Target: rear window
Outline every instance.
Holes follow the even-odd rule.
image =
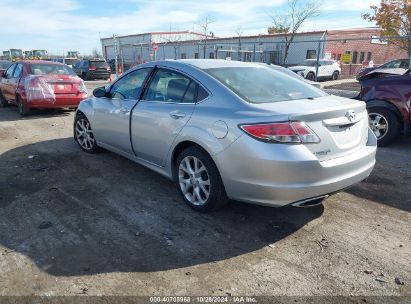
[[[268,103],[293,100],[319,97],[326,96],[326,93],[303,81],[287,75],[267,67],[227,67],[223,68],[213,68],[204,70],[222,83],[247,102],[254,103]]]
[[[31,64],[30,67],[30,74],[35,75],[76,75],[74,71],[69,67],[64,65],[48,64]]]
[[[65,59],[64,62],[65,64],[73,66],[78,62],[80,61],[77,59]]]
[[[12,62],[0,62],[0,69],[4,69],[5,70],[9,68],[12,64]]]
[[[107,68],[108,66],[108,64],[104,61],[90,61],[90,66],[93,66],[97,68]]]

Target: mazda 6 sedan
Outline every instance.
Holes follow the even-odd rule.
[[[319,204],[327,196],[361,181],[369,175],[375,165],[376,138],[368,126],[368,117],[364,102],[330,95],[304,82],[268,67],[258,64],[219,60],[182,60],[178,61],[160,61],[143,64],[129,71],[110,85],[95,89],[94,96],[81,102],[77,110],[74,123],[74,136],[82,151],[93,153],[102,148],[115,152],[149,168],[175,181],[184,201],[197,211],[210,211],[222,207],[229,199],[271,206],[309,206]]]

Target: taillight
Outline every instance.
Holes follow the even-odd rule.
[[[320,142],[319,137],[303,122],[292,122],[288,123],[271,123],[261,124],[245,125],[241,125],[240,128],[248,134],[257,139],[267,142],[290,143],[316,143]]]
[[[88,91],[83,81],[82,81],[77,84],[76,85],[77,89],[79,93],[88,93]]]
[[[95,66],[91,66],[90,65],[89,70],[93,71],[97,69],[96,68]]]

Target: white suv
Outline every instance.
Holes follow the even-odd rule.
[[[326,78],[328,79],[337,80],[341,73],[341,69],[339,64],[337,61],[329,59],[323,59],[319,61],[318,74],[318,79],[322,79]],[[315,59],[308,59],[303,62],[303,65],[290,67],[289,69],[293,71],[299,75],[311,81],[315,81],[316,66],[317,60]]]

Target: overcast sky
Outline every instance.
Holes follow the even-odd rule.
[[[122,35],[154,31],[183,30],[189,30],[200,31],[194,24],[206,15],[211,15],[216,21],[210,25],[210,31],[214,32],[216,36],[234,36],[236,29],[240,27],[245,35],[264,33],[270,24],[270,13],[274,11],[282,11],[286,9],[286,0],[210,0],[204,1],[168,0],[82,0],[0,0],[0,50],[5,50],[11,48],[19,48],[24,50],[37,49],[45,49],[54,54],[61,54],[69,50],[76,50],[88,55],[94,47],[100,49],[100,38],[109,36],[113,34]],[[304,24],[302,31],[374,26],[363,20],[361,14],[368,11],[371,4],[379,4],[380,0],[323,0],[321,15]]]

